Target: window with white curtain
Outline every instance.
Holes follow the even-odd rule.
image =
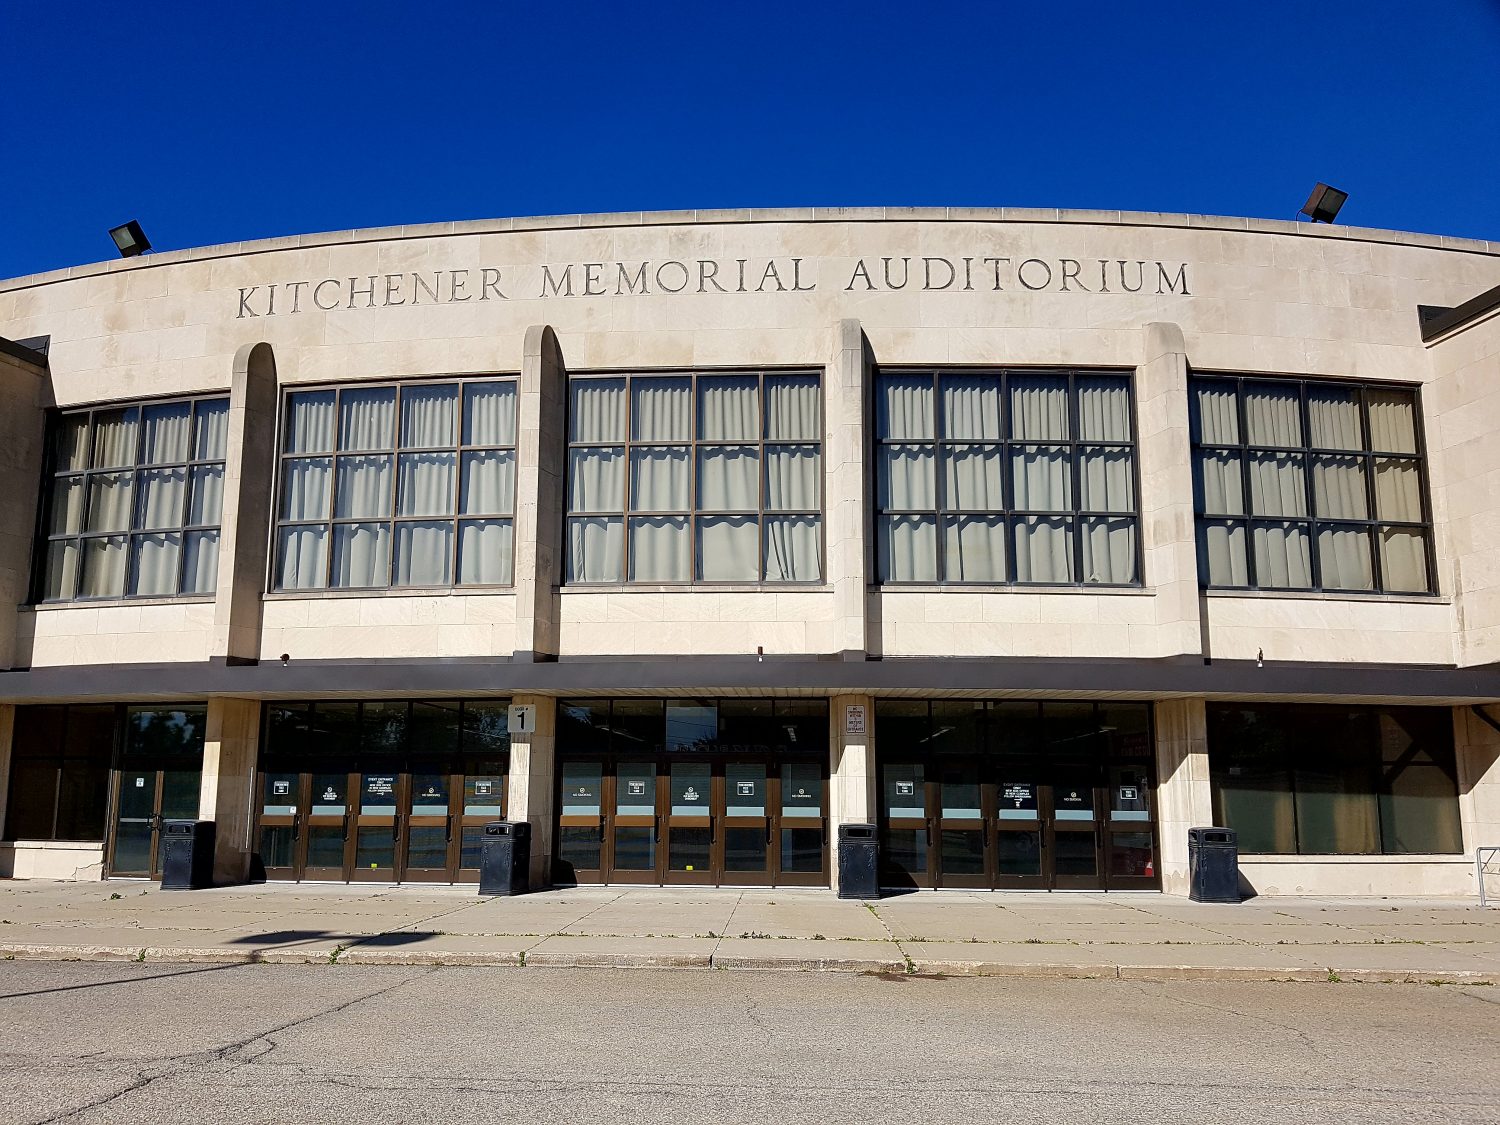
[[[285,400],[276,553],[277,589],[359,588],[508,585],[513,578],[517,392],[515,379],[491,379],[348,386],[290,392]]]
[[[570,583],[810,583],[822,580],[822,420],[820,380],[812,372],[694,372],[570,377],[569,385],[566,578]]]
[[[1044,584],[1139,585],[1138,517],[1135,496],[1134,423],[1129,376],[1105,371],[979,370],[881,371],[875,385],[877,550],[880,580],[885,583]]]
[[[91,598],[170,597],[213,594],[216,585],[229,403],[227,397],[218,396],[71,410],[58,414],[52,431],[50,487],[45,506],[42,550],[38,552],[37,596],[40,600],[57,601]]]
[[[1426,477],[1416,391],[1411,386],[1232,376],[1194,378],[1190,387],[1200,579],[1209,588],[1433,593]]]

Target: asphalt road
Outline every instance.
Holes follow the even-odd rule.
[[[667,1122],[1194,1122],[1495,1122],[1500,1119],[1500,988],[1413,985],[1231,984],[892,978],[807,973],[246,965],[152,965],[0,962],[0,1122],[325,1122],[594,1121]]]

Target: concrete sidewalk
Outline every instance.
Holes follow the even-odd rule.
[[[481,899],[472,887],[277,885],[163,893],[155,884],[118,880],[99,883],[0,882],[0,958],[368,964],[448,964],[818,970],[913,974],[1235,980],[1435,981],[1500,984],[1500,911],[1456,900],[1258,898],[1236,906],[1200,904],[1156,894],[921,892],[866,903],[840,900],[822,889],[591,888],[549,891],[516,898]]]

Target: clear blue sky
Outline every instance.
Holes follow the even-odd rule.
[[[0,4],[0,131],[6,170],[0,177],[0,277],[113,257],[106,228],[138,216],[159,250],[350,227],[531,214],[775,205],[1007,205],[1193,212],[1292,218],[1317,179],[1349,190],[1343,223],[1500,239],[1500,0],[1411,3],[1006,3],[513,3],[499,2],[101,3],[88,0],[6,0]]]

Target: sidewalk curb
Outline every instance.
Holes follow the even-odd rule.
[[[524,955],[509,951],[343,949],[337,948],[200,949],[82,945],[70,946],[16,944],[0,946],[0,959],[9,960],[226,964],[312,964],[382,966],[445,966],[633,969],[638,968],[707,970],[847,973],[917,979],[958,978],[1131,980],[1165,982],[1273,982],[1479,985],[1500,987],[1500,972],[1468,970],[1348,969],[1301,966],[1231,966],[1038,963],[1024,964],[977,961],[896,961],[874,958],[721,956],[672,953],[542,952]]]

